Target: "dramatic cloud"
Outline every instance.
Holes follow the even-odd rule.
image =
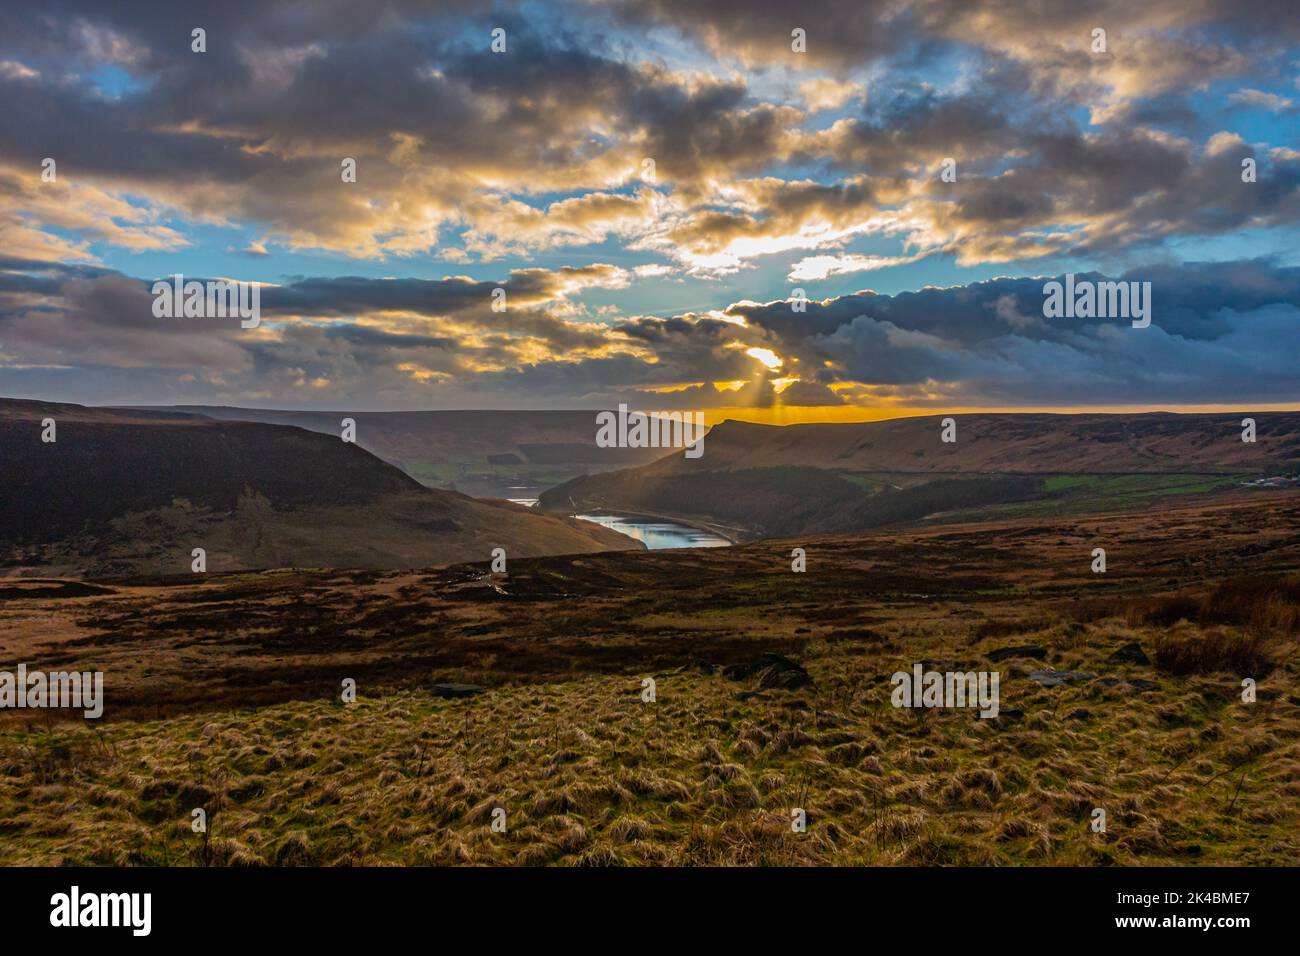
[[[1300,111],[1295,106],[1300,17],[1292,1],[1078,0],[814,0],[795,6],[770,0],[547,0],[532,4],[385,0],[369,3],[244,0],[182,5],[50,0],[38,10],[0,9],[0,371],[10,392],[103,401],[160,400],[395,406],[589,404],[630,397],[682,404],[1003,403],[1027,404],[1293,400],[1275,359],[1290,337],[1300,205]],[[1159,311],[1150,330],[1044,320],[1039,279],[996,279],[1069,271],[1152,281]],[[263,325],[247,331],[211,320],[158,320],[149,311],[151,280],[173,274],[262,282]],[[790,307],[795,286],[810,300],[805,313]],[[202,53],[190,47],[196,26],[207,32]],[[506,49],[492,49],[493,29],[505,30]]]
[[[863,293],[810,302],[737,303],[715,316],[638,317],[604,325],[564,317],[556,307],[575,285],[608,278],[609,268],[514,274],[497,286],[464,280],[313,279],[264,290],[264,325],[247,331],[230,319],[154,319],[148,284],[117,275],[68,269],[41,274],[14,260],[0,274],[0,353],[18,383],[66,382],[67,366],[131,369],[110,400],[134,401],[142,382],[165,398],[194,394],[209,402],[248,398],[293,404],[321,394],[367,404],[425,402],[464,407],[493,402],[516,408],[540,400],[563,405],[632,400],[667,407],[727,404],[831,405],[846,402],[983,405],[1183,403],[1190,394],[1225,401],[1291,402],[1295,391],[1294,356],[1300,348],[1300,269],[1255,262],[1164,266],[1115,278],[1152,283],[1152,325],[1138,329],[1126,320],[1044,318],[1044,278],[1003,279],[892,296]],[[529,305],[493,314],[488,304],[494,287],[512,289]]]

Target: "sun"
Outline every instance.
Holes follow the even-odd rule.
[[[746,354],[762,363],[769,369],[775,369],[779,368],[784,364],[782,359],[769,349],[757,347],[752,347],[746,350]]]

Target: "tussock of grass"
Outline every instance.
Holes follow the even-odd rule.
[[[1281,649],[1278,642],[1256,631],[1244,632],[1226,628],[1201,629],[1183,624],[1159,634],[1154,641],[1156,668],[1174,675],[1218,673],[1236,673],[1256,678],[1265,677],[1274,670]]]
[[[1132,603],[1127,611],[1130,623],[1170,626],[1184,620],[1205,626],[1228,625],[1243,627],[1262,637],[1293,637],[1300,633],[1300,575],[1264,575],[1237,577],[1220,583],[1205,593],[1180,593]]]

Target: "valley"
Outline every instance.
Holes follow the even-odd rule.
[[[1300,414],[1282,413],[1099,415],[955,415],[955,442],[944,442],[940,416],[856,423],[768,426],[727,420],[709,431],[705,454],[696,461],[670,455],[646,465],[575,478],[540,494],[539,507],[559,514],[582,508],[657,514],[689,522],[734,525],[743,540],[796,533],[828,533],[896,526],[926,520],[969,520],[1039,514],[1081,514],[1109,509],[1147,507],[1170,500],[1230,494],[1259,476],[1300,473]],[[1242,441],[1241,420],[1258,420],[1253,442]]]
[[[632,539],[587,522],[545,514],[522,506],[429,488],[353,443],[291,426],[249,422],[221,422],[192,414],[89,409],[82,406],[0,399],[0,567],[10,574],[74,574],[92,579],[189,573],[195,547],[205,550],[208,571],[286,567],[399,568],[486,558],[497,547],[514,557],[642,547]],[[41,441],[43,419],[57,422],[56,441]]]

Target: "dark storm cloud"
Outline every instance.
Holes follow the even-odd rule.
[[[505,288],[508,302],[512,297],[520,304],[531,304],[559,297],[560,290],[553,274],[538,270],[524,270],[504,281],[476,281],[468,278],[426,279],[378,279],[350,276],[306,278],[284,285],[265,288],[262,293],[262,307],[267,314],[337,316],[379,311],[403,311],[426,315],[453,315],[461,312],[490,310],[494,288]]]
[[[1263,0],[1245,5],[1237,0],[1207,0],[1192,5],[1183,0],[1148,0],[1140,5],[1124,0],[935,0],[899,3],[894,0],[809,0],[793,5],[783,0],[716,0],[707,4],[689,0],[592,0],[593,6],[610,7],[632,25],[658,24],[678,29],[685,36],[697,39],[717,55],[799,67],[801,61],[790,58],[790,32],[800,26],[808,33],[807,58],[817,65],[851,65],[891,58],[910,58],[925,52],[935,38],[942,37],[993,50],[1015,49],[1018,43],[1048,46],[1107,23],[1112,30],[1165,28],[1193,34],[1217,31],[1241,44],[1266,46],[1279,39],[1300,37],[1300,19],[1291,0]]]
[[[436,28],[412,31],[412,19],[450,12],[436,4],[349,5],[219,6],[198,13],[137,5],[59,4],[41,19],[41,28],[18,30],[0,43],[0,56],[9,55],[42,72],[39,78],[0,73],[0,152],[35,164],[44,154],[57,156],[69,174],[110,176],[160,188],[162,196],[205,209],[219,198],[193,195],[192,183],[240,184],[242,191],[226,198],[227,213],[309,220],[305,205],[338,186],[337,156],[368,157],[359,176],[373,189],[395,190],[405,182],[402,168],[415,161],[516,178],[527,188],[621,148],[590,136],[591,123],[598,118],[637,143],[636,162],[645,154],[657,158],[660,175],[686,178],[730,168],[753,168],[768,162],[780,134],[798,119],[798,113],[774,105],[749,103],[744,83],[709,81],[688,88],[672,73],[609,58],[522,20],[509,39],[516,56],[496,56],[487,49],[487,27],[479,44],[439,37]],[[64,72],[67,58],[92,51],[102,60],[117,37],[122,68],[138,76],[142,88],[108,100]],[[201,20],[210,37],[206,54],[189,52],[189,30]],[[396,136],[413,137],[405,160],[392,157]]]
[[[930,288],[891,295],[862,292],[821,302],[808,301],[805,313],[796,313],[788,301],[729,307],[728,314],[745,317],[751,325],[770,330],[783,341],[830,334],[861,316],[906,330],[924,333],[966,348],[1006,333],[1010,328],[1024,336],[1060,340],[1077,332],[1078,323],[1050,322],[1042,318],[1044,277],[1032,278],[1004,278],[949,288]],[[1152,282],[1161,328],[1186,339],[1213,339],[1226,331],[1225,312],[1249,313],[1275,304],[1300,308],[1300,268],[1248,262],[1159,265],[1130,270],[1112,278],[1096,272],[1080,273],[1078,279]],[[1018,315],[1034,321],[1017,322]]]
[[[502,334],[533,335],[557,349],[597,348],[605,343],[605,336],[594,328],[568,322],[539,306],[562,299],[569,290],[600,283],[617,272],[607,265],[557,270],[519,270],[500,282],[480,282],[462,278],[435,280],[345,277],[304,279],[281,286],[263,286],[260,295],[262,316],[269,321],[281,316],[336,320],[324,335],[347,343],[398,350],[417,347],[456,348],[458,340],[449,336],[400,333],[338,321],[395,312],[435,319],[464,319]],[[99,330],[116,328],[136,333],[161,332],[184,339],[196,336],[216,343],[236,334],[205,320],[185,324],[152,315],[152,281],[139,281],[106,271],[52,266],[47,272],[19,270],[40,265],[23,260],[9,260],[13,270],[0,270],[0,303],[9,302],[15,319],[9,330],[32,336],[44,344],[43,360],[50,361],[49,349],[65,347],[71,356],[82,347],[76,338],[89,327]],[[499,313],[492,310],[493,291],[505,289],[507,309]],[[187,281],[207,281],[206,277],[186,276]],[[170,360],[163,354],[155,364],[166,365]],[[99,341],[98,334],[86,337],[88,342]],[[218,351],[229,354],[225,343]]]
[[[805,65],[791,49],[791,30],[804,28],[808,38],[806,57],[813,66],[860,63],[905,52],[921,41],[912,14],[890,0],[807,0],[796,5],[778,0],[715,0],[709,3],[679,0],[618,0],[611,5],[629,22],[638,25],[659,24],[674,27],[705,44],[714,53],[753,62],[779,64],[795,68]]]
[[[369,327],[352,325],[330,326],[324,333],[328,338],[341,341],[353,346],[364,347],[374,350],[426,348],[445,350],[455,350],[460,343],[454,337],[419,335],[407,333],[395,333]]]
[[[889,175],[948,156],[963,161],[1001,157],[1023,144],[1024,131],[1007,116],[1014,106],[1026,111],[1031,105],[1012,83],[1000,82],[993,76],[985,76],[978,92],[945,96],[932,89],[902,88],[887,92],[883,98],[871,101],[861,115],[840,123],[821,145],[827,146],[835,164],[845,169],[864,169],[875,174]],[[1049,121],[1045,116],[1029,115],[1022,121],[1024,127],[1035,128]],[[814,159],[818,150],[803,158]]]

